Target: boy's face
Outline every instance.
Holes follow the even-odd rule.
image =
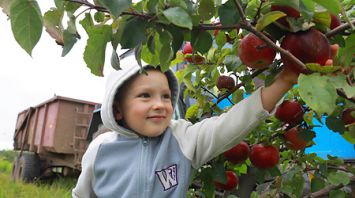
[[[123,90],[122,96],[118,104],[118,113],[115,115],[117,120],[124,120],[125,126],[144,136],[153,137],[158,136],[163,133],[170,123],[171,117],[172,119],[173,110],[171,98],[171,93],[167,78],[162,72],[155,70],[149,70],[147,75],[139,75],[130,81],[128,85]]]

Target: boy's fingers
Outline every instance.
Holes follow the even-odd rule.
[[[331,58],[334,58],[337,54],[339,49],[339,45],[338,44],[334,44],[330,46],[331,52]]]
[[[333,65],[333,60],[332,59],[328,59],[327,61],[326,59],[325,65],[328,66]]]

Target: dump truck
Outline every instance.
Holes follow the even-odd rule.
[[[58,173],[66,176],[80,173],[81,167],[81,159],[86,149],[92,138],[92,133],[96,130],[101,121],[98,110],[101,104],[97,103],[60,96],[55,96],[33,107],[29,107],[18,114],[14,136],[14,150],[19,152],[13,164],[12,176],[14,180],[32,181],[37,178],[48,176]]]
[[[29,107],[18,114],[14,135],[14,149],[18,154],[13,164],[12,177],[15,180],[20,180],[30,182],[38,178],[47,177],[58,174],[65,176],[79,176],[81,169],[81,163],[82,157],[92,139],[106,130],[102,126],[100,111],[101,104],[62,96],[55,96],[33,107]],[[186,104],[180,99],[174,112],[173,119],[178,119],[184,116]]]

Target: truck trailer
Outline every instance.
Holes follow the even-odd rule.
[[[29,107],[18,114],[14,135],[14,150],[19,152],[13,164],[12,176],[14,180],[21,180],[29,182],[41,177],[53,175],[55,173],[59,173],[65,176],[79,174],[81,169],[81,159],[88,145],[92,138],[92,131],[98,130],[92,126],[98,127],[98,123],[92,123],[102,119],[93,120],[95,111],[100,107],[99,103],[92,102],[65,97],[59,96],[55,96],[33,107]],[[97,118],[99,115],[95,115]]]

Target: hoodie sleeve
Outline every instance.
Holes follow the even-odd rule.
[[[191,160],[193,168],[198,168],[208,161],[234,146],[244,138],[247,134],[261,123],[265,119],[272,115],[263,108],[261,100],[261,90],[260,88],[251,95],[238,103],[227,112],[217,116],[202,120],[203,121],[193,124],[184,120],[173,121],[171,125],[174,135],[177,140],[182,151],[187,158]]]
[[[96,137],[90,144],[84,154],[82,160],[82,168],[81,173],[78,179],[77,183],[75,187],[72,191],[72,197],[75,198],[96,198],[93,187],[94,187],[95,182],[94,169],[94,165],[98,149],[102,143],[108,141],[112,141],[114,136],[116,136],[116,133],[112,132],[106,132]]]

